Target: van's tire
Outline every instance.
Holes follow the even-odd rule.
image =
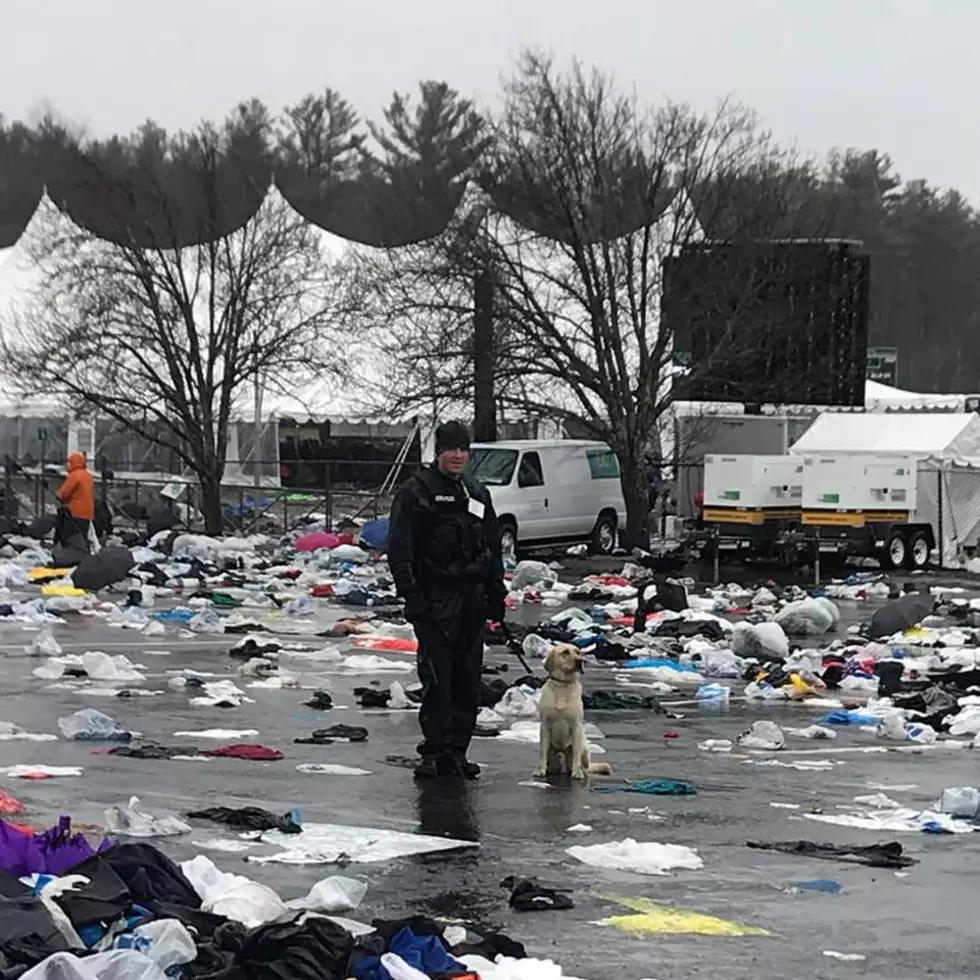
[[[913,534],[909,543],[906,559],[906,568],[912,571],[923,570],[929,567],[931,555],[930,541],[928,535],[921,530]]]
[[[501,551],[504,558],[509,555],[516,560],[518,552],[518,545],[517,528],[515,523],[508,519],[500,521],[499,527],[501,546]]]
[[[908,540],[904,532],[897,530],[892,530],[889,535],[881,559],[882,567],[886,569],[895,569],[904,567],[909,553]]]
[[[592,533],[590,549],[592,553],[598,555],[611,555],[615,550],[617,542],[617,521],[615,517],[609,514],[600,514]]]

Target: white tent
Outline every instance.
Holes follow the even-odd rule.
[[[975,548],[980,538],[980,417],[971,413],[907,414],[879,413],[854,414],[822,413],[789,451],[798,455],[841,454],[859,456],[906,456],[918,460],[917,519],[931,523],[942,543],[944,563],[952,563],[962,548]]]
[[[852,414],[844,413],[821,413],[790,451],[794,453],[827,453],[905,455],[921,458],[933,457],[980,464],[980,417],[972,413],[906,414],[876,413]]]
[[[954,411],[962,410],[964,396],[952,394],[916,393],[869,380],[865,384],[865,408],[869,411],[884,411],[926,409]]]
[[[963,410],[965,396],[961,394],[939,394],[911,392],[867,379],[865,383],[865,399],[864,412],[885,412],[926,410],[954,412]],[[744,407],[741,403],[725,402],[694,402],[677,400],[673,404],[673,411],[677,416],[706,415],[739,415],[744,413]],[[763,412],[767,415],[797,415],[829,411],[823,406],[797,405],[765,406]],[[838,412],[860,412],[861,408],[856,410],[833,408],[828,410]]]

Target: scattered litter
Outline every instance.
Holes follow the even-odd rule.
[[[65,737],[70,739],[88,741],[119,741],[128,742],[133,738],[132,733],[121,728],[113,718],[94,709],[84,708],[69,716],[60,718],[58,722],[59,727]]]
[[[880,832],[919,832],[956,834],[973,832],[978,828],[972,824],[954,819],[948,814],[930,811],[919,811],[909,808],[897,807],[892,809],[872,810],[861,813],[837,813],[829,814],[807,813],[802,815],[807,819],[835,825]]]
[[[351,776],[358,776],[371,775],[370,771],[359,768],[335,764],[308,764],[297,764],[296,769],[300,773],[311,774],[328,775]]]
[[[367,892],[367,884],[358,880],[340,876],[331,876],[321,880],[313,885],[305,897],[288,901],[286,905],[291,909],[303,909],[323,913],[335,913],[354,910],[358,908]]]
[[[811,880],[792,883],[787,890],[791,892],[802,892],[811,891],[832,894],[840,894],[842,890],[840,883],[831,879],[814,879]]]
[[[632,910],[634,914],[611,916],[599,921],[599,925],[614,927],[623,932],[637,936],[673,935],[738,936],[768,936],[772,934],[767,930],[693,911],[658,904],[642,896],[630,896],[608,895],[601,898]]]
[[[178,731],[174,733],[175,737],[182,737],[203,738],[223,740],[237,739],[254,737],[259,734],[258,730],[252,729],[235,730],[229,729],[205,729],[203,730],[194,730]]]
[[[599,868],[632,872],[645,875],[669,875],[672,870],[700,870],[703,866],[703,861],[696,851],[684,846],[651,842],[641,842],[628,838],[621,841],[590,845],[579,845],[566,848],[566,853],[585,864]]]
[[[623,792],[664,796],[688,796],[697,794],[697,788],[692,784],[674,779],[661,779],[657,780],[640,780],[621,786],[592,787],[592,792],[599,793],[610,793]]]
[[[45,628],[33,637],[31,642],[26,649],[27,654],[33,656],[56,657],[61,656],[62,648],[55,638],[50,628]]]
[[[113,807],[107,808],[105,812],[106,829],[111,833],[129,837],[144,838],[174,836],[190,832],[192,827],[176,817],[157,817],[145,812],[141,809],[138,797],[132,796],[127,806]]]
[[[334,864],[343,861],[367,863],[382,863],[401,857],[480,846],[475,842],[421,834],[411,834],[390,830],[333,824],[305,824],[299,836],[285,835],[278,831],[268,831],[260,839],[265,843],[281,846],[284,850],[272,855],[249,855],[247,861],[258,863],[280,863],[290,865]]]
[[[713,752],[731,752],[733,748],[733,744],[730,740],[724,739],[707,739],[697,743],[699,750]]]
[[[897,842],[862,846],[858,845],[838,845],[826,843],[817,843],[804,840],[782,842],[772,842],[750,841],[746,843],[749,848],[779,852],[794,856],[820,859],[865,865],[870,867],[900,869],[916,864],[916,860],[904,854],[902,845]]]
[[[14,765],[0,768],[0,775],[5,775],[11,778],[28,779],[43,779],[61,777],[81,776],[83,771],[82,767],[70,766],[23,765]]]
[[[56,741],[58,736],[51,734],[32,733],[26,731],[19,726],[10,722],[0,722],[0,741]]]
[[[980,790],[974,787],[954,787],[943,790],[937,809],[942,813],[954,817],[975,820],[980,814]]]
[[[785,744],[785,735],[778,725],[768,720],[758,720],[753,723],[752,728],[739,736],[737,741],[740,748],[754,750],[774,751],[781,750]]]

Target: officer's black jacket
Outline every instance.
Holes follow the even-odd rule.
[[[505,593],[499,528],[488,489],[468,477],[453,479],[434,466],[427,466],[407,480],[400,489],[392,506],[388,543],[389,566],[399,595],[408,600],[457,584],[484,584],[488,601],[499,601]],[[482,518],[474,514],[471,500],[483,506]]]

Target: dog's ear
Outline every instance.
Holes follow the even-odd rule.
[[[544,663],[545,672],[549,672],[554,669],[555,659],[557,647],[552,646],[546,656]]]

